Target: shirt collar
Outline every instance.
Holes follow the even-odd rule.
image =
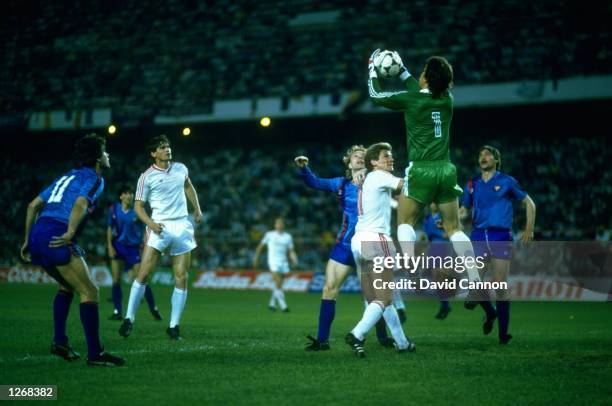
[[[167,169],[165,169],[161,168],[154,164],[152,164],[152,167],[157,170],[159,171],[166,172],[166,173],[169,172],[172,166],[172,163],[170,163]]]

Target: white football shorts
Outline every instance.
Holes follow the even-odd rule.
[[[355,233],[351,240],[351,248],[357,268],[358,275],[361,275],[361,260],[372,261],[374,257],[379,257],[394,256],[396,253],[393,241],[388,235],[380,233],[364,231],[360,231]]]
[[[153,232],[147,226],[146,233],[146,245],[156,249],[162,253],[169,249],[170,256],[177,256],[188,252],[197,247],[194,236],[194,226],[187,218],[176,220],[168,220],[161,222],[164,226],[160,235]]]
[[[269,264],[269,268],[271,272],[273,272],[281,274],[286,274],[290,272],[290,269],[288,263],[285,263],[281,264]]]

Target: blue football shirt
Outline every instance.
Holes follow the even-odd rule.
[[[141,244],[143,240],[143,225],[138,218],[134,209],[130,208],[127,212],[124,212],[120,202],[111,204],[109,212],[108,223],[112,230],[114,240],[126,246],[137,246]]]
[[[104,179],[98,175],[94,169],[87,167],[73,169],[57,179],[38,196],[46,203],[38,218],[48,217],[63,223],[68,224],[72,208],[78,197],[83,197],[87,199],[89,206],[89,211],[93,210],[96,201],[103,191],[104,185]]]
[[[468,181],[464,190],[461,200],[461,206],[472,210],[473,227],[476,229],[499,228],[510,230],[512,228],[513,216],[513,208],[512,204],[513,200],[522,200],[528,195],[525,191],[521,189],[517,181],[513,177],[497,171],[486,183],[481,176],[477,176]]]
[[[449,241],[444,235],[444,229],[438,228],[435,222],[441,221],[441,215],[439,212],[434,215],[428,213],[423,222],[423,230],[427,236],[428,240],[432,242],[437,241]]]
[[[338,232],[336,242],[350,244],[355,231],[358,217],[358,210],[357,205],[359,188],[351,182],[351,180],[344,177],[326,178],[318,178],[307,166],[300,169],[300,174],[305,184],[314,189],[336,193],[343,213],[342,223]]]

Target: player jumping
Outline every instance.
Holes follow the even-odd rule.
[[[428,59],[418,80],[414,79],[402,63],[399,55],[395,55],[400,64],[400,78],[408,90],[396,92],[381,92],[374,61],[380,50],[376,50],[371,56],[369,62],[369,95],[373,103],[393,110],[403,111],[409,156],[409,164],[405,171],[403,191],[399,199],[397,236],[404,254],[414,255],[414,243],[417,237],[413,227],[424,207],[434,201],[438,206],[442,217],[444,230],[448,236],[457,255],[464,257],[474,257],[473,247],[467,235],[460,230],[458,198],[463,191],[457,184],[457,172],[449,157],[450,134],[449,130],[453,112],[453,97],[450,91],[453,81],[453,69],[445,57],[433,56]],[[466,270],[470,281],[480,281],[477,266],[469,266]]]

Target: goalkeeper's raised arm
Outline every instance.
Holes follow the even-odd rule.
[[[369,73],[368,84],[369,97],[374,104],[395,110],[404,110],[411,98],[411,93],[418,92],[419,88],[418,82],[413,78],[403,64],[396,51],[393,55],[400,65],[399,77],[405,84],[407,90],[398,92],[385,92],[381,90],[376,65],[376,59],[380,52],[379,48],[371,54],[368,64]]]

